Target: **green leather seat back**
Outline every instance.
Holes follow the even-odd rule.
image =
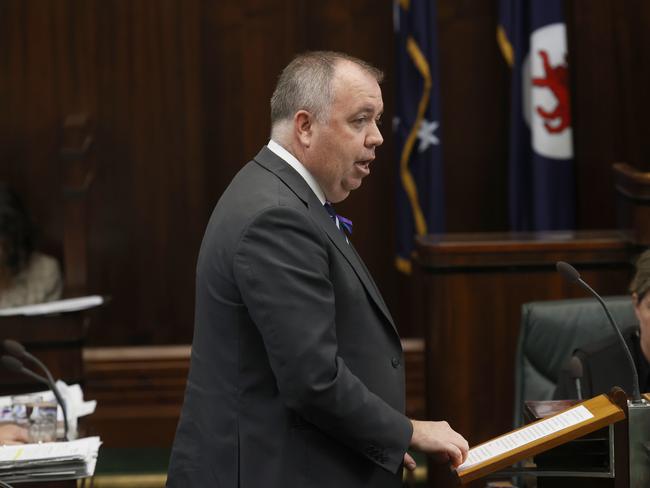
[[[515,375],[515,388],[514,423],[516,427],[521,425],[524,400],[548,400],[552,398],[561,369],[571,357],[575,349],[587,344],[601,340],[614,333],[601,306],[595,298],[532,302],[522,305],[522,317],[516,354]],[[630,296],[604,297],[615,322],[622,328],[629,327],[637,322]]]

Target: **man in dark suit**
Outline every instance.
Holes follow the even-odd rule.
[[[379,70],[360,60],[332,52],[313,52],[297,57],[284,69],[271,100],[272,140],[235,177],[216,206],[206,230],[197,265],[195,328],[187,390],[170,461],[168,487],[289,488],[334,487],[400,487],[402,464],[414,469],[415,464],[406,451],[409,445],[457,465],[466,458],[468,443],[444,422],[411,421],[403,414],[405,404],[403,354],[395,325],[375,283],[351,243],[346,222],[339,219],[329,204],[344,200],[369,173],[375,150],[383,141],[378,125],[383,109]]]

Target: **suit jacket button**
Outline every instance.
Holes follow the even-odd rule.
[[[393,366],[396,370],[400,365],[400,359],[396,357],[393,357],[391,360],[392,367]]]

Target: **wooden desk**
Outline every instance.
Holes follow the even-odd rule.
[[[88,430],[87,435],[100,435],[105,447],[171,447],[184,397],[185,387],[190,361],[190,346],[186,345],[168,346],[88,348],[83,353],[87,380],[84,393],[86,398],[97,400],[97,408],[94,414],[85,419],[84,424]],[[407,406],[407,413],[410,417],[423,418],[425,413],[424,342],[420,339],[402,339],[405,355]]]
[[[84,378],[82,352],[86,333],[88,317],[83,311],[56,315],[32,317],[19,316],[11,317],[0,317],[0,341],[7,339],[14,339],[23,344],[29,352],[36,356],[49,368],[56,379],[63,379],[67,384],[82,383]],[[5,394],[19,393],[46,389],[43,385],[25,376],[4,370],[0,377],[0,393]]]

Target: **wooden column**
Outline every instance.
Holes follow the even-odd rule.
[[[94,171],[90,156],[93,138],[88,117],[84,114],[73,114],[65,118],[63,125],[60,155],[64,180],[63,194],[64,200],[64,224],[63,243],[65,286],[64,292],[68,296],[78,296],[86,293],[87,277],[87,242],[88,238],[87,225],[87,196],[94,178]]]

